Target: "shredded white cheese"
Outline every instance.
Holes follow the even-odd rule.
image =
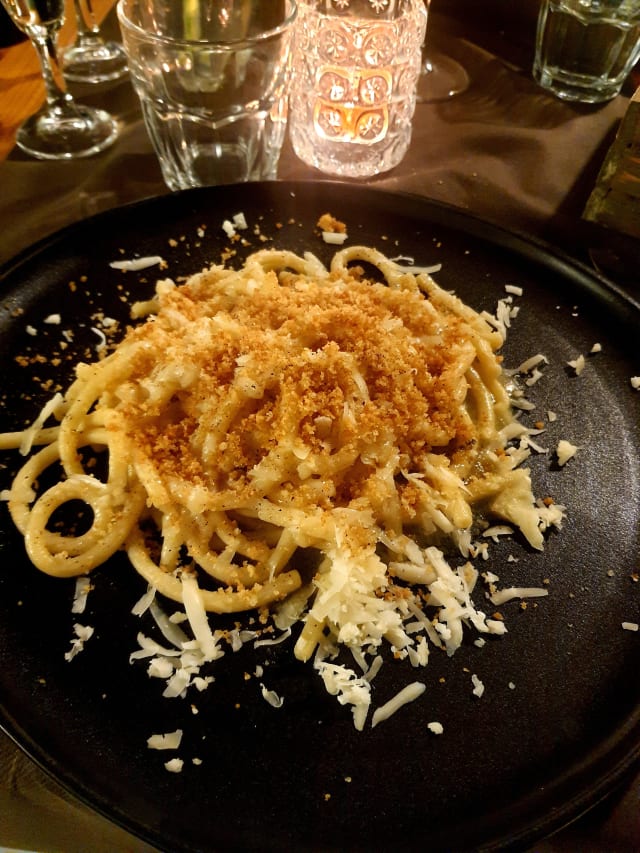
[[[346,241],[348,236],[346,232],[342,232],[322,231],[322,238],[325,243],[333,245],[342,245]]]
[[[485,530],[481,535],[485,538],[491,538],[496,544],[501,536],[509,536],[513,534],[513,528],[507,525],[493,525]]]
[[[124,271],[138,271],[157,265],[164,265],[165,263],[164,259],[160,256],[155,255],[151,256],[122,260],[110,262],[109,266],[114,269]]]
[[[148,748],[158,750],[174,750],[179,748],[182,739],[183,733],[182,729],[178,729],[173,732],[162,734],[152,734],[147,740]]]
[[[155,597],[155,589],[153,586],[149,585],[146,592],[143,595],[133,607],[131,612],[134,615],[140,616],[147,611],[151,603]]]
[[[630,622],[624,621],[626,622],[622,622],[622,626],[623,630],[635,632],[639,631],[640,627],[638,623]]]
[[[479,698],[484,694],[485,688],[483,683],[476,674],[472,674],[473,695]]]
[[[232,238],[236,236],[237,230],[246,230],[248,226],[244,213],[240,212],[233,216],[231,220],[224,220],[222,224],[222,228],[228,238]]]
[[[21,443],[19,449],[19,453],[24,456],[28,455],[31,450],[38,433],[50,416],[55,415],[64,402],[63,396],[58,392],[43,406],[40,412],[32,424],[24,431]]]
[[[183,600],[186,612],[192,629],[205,661],[215,660],[223,655],[211,630],[199,587],[195,576],[183,571],[181,577]]]
[[[525,599],[530,598],[544,597],[548,595],[548,590],[544,588],[528,587],[512,587],[497,591],[490,595],[491,603],[497,606],[501,605],[515,598]]]
[[[576,375],[579,376],[583,371],[586,363],[584,355],[580,354],[576,359],[568,361],[567,364],[574,369]]]
[[[277,637],[273,638],[264,638],[255,640],[253,644],[255,649],[262,646],[270,646],[277,645],[283,642],[288,639],[291,635],[291,630],[292,629],[288,628]]]
[[[335,695],[341,705],[351,704],[355,728],[360,731],[363,729],[371,700],[371,685],[365,677],[358,677],[354,671],[343,665],[328,663],[318,659],[314,663],[314,667],[318,672],[323,680],[325,688],[330,695]]]
[[[96,351],[101,352],[106,348],[107,344],[107,340],[106,336],[103,331],[95,327],[91,327],[91,331],[98,336],[99,340],[96,346]]]
[[[402,707],[407,704],[414,701],[422,695],[426,689],[426,685],[421,682],[413,682],[401,690],[385,704],[377,708],[373,715],[371,724],[372,728],[386,720],[398,711]]]
[[[562,468],[570,459],[574,457],[579,449],[580,448],[566,440],[559,440],[556,450],[556,454],[558,463]]]
[[[275,708],[281,708],[284,703],[284,699],[280,696],[274,691],[268,689],[265,685],[261,683],[260,686],[262,696],[268,704]]]
[[[71,649],[64,654],[65,660],[70,661],[84,649],[84,643],[90,639],[94,632],[93,626],[84,626],[76,622],[73,626],[75,637],[71,642]]]
[[[91,589],[91,582],[87,576],[81,576],[77,578],[75,585],[74,597],[72,605],[71,612],[75,614],[80,614],[85,612],[88,595]]]

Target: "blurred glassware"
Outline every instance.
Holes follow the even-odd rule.
[[[62,58],[64,72],[66,79],[77,82],[100,83],[119,79],[127,75],[127,61],[125,52],[121,44],[113,41],[105,41],[101,34],[100,28],[93,10],[92,0],[73,0],[76,19],[77,35],[75,42],[63,51]]]
[[[417,87],[417,102],[426,103],[441,101],[462,93],[468,88],[470,80],[466,70],[458,61],[429,45],[429,26],[427,31],[423,48],[423,63]],[[430,0],[424,0],[428,12],[430,8]]]
[[[26,40],[26,34],[15,25],[3,6],[0,5],[0,48],[8,47]]]
[[[68,159],[87,156],[103,150],[114,142],[118,134],[118,126],[112,116],[105,111],[76,103],[67,91],[56,47],[57,34],[64,20],[65,12],[64,0],[0,0],[14,23],[27,35],[37,52],[45,84],[46,100],[44,107],[26,120],[17,130],[16,143],[24,152],[41,159]]]
[[[426,46],[424,60],[417,86],[417,102],[424,103],[442,101],[462,93],[468,88],[470,81],[465,68],[457,61],[441,52]]]

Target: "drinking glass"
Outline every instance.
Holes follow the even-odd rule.
[[[118,0],[117,11],[133,85],[139,97],[146,128],[158,157],[165,182],[172,191],[192,187],[275,178],[286,127],[291,35],[297,9],[295,0],[253,0],[229,0],[215,5],[209,0]]]
[[[364,178],[387,172],[401,162],[409,147],[426,22],[426,10],[422,0],[342,0],[331,4],[323,0],[301,0],[295,41],[293,82],[291,91],[289,126],[293,150],[302,161],[328,174],[354,178]]]
[[[127,74],[127,66],[126,55],[122,46],[115,41],[106,41],[102,36],[93,9],[92,0],[73,0],[77,24],[77,36],[75,42],[63,52],[63,68],[66,79],[79,82],[98,83],[116,80]]]
[[[464,67],[457,61],[441,52],[426,46],[424,60],[417,86],[417,101],[423,103],[441,101],[462,93],[469,87],[469,77]]]
[[[461,93],[469,87],[469,78],[465,69],[460,63],[428,44],[428,36],[429,32],[427,27],[427,36],[425,40],[423,51],[424,59],[417,87],[417,101],[423,103],[442,101]],[[429,12],[430,0],[425,0],[425,4]]]
[[[543,0],[539,10],[533,77],[542,87],[561,99],[589,103],[599,103],[612,99],[620,93],[623,84],[640,57],[640,0]]]
[[[64,0],[0,0],[13,21],[28,37],[36,50],[41,64],[46,93],[46,101],[44,107],[25,121],[18,130],[15,143],[27,153],[40,159],[66,159],[91,155],[104,149],[115,141],[119,129],[112,116],[105,111],[78,104],[67,91],[58,56],[56,44],[57,34],[64,20]]]

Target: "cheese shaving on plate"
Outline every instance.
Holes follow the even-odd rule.
[[[183,732],[180,728],[173,732],[162,734],[155,734],[150,736],[147,740],[147,744],[150,749],[161,750],[173,750],[178,749],[181,743]]]
[[[161,256],[156,255],[131,259],[127,259],[110,262],[109,266],[114,269],[124,271],[140,271],[156,265],[162,266],[166,263]]]
[[[385,704],[377,708],[373,715],[372,722],[372,728],[386,720],[395,713],[402,707],[407,704],[414,701],[422,695],[426,688],[426,684],[419,682],[413,682],[400,691]]]

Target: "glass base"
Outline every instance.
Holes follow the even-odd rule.
[[[589,77],[570,73],[558,68],[552,69],[540,67],[536,61],[533,70],[533,79],[542,87],[560,99],[567,101],[596,104],[608,101],[616,97],[620,92],[624,81]]]
[[[63,70],[65,79],[77,82],[97,83],[117,80],[127,75],[127,61],[125,52],[121,45],[115,42],[105,42],[99,37],[89,37],[68,48],[63,55]]]
[[[55,109],[48,109],[32,116],[23,123],[17,132],[16,143],[21,150],[39,159],[59,160],[90,156],[104,150],[114,142],[118,134],[118,126],[114,118],[105,111],[79,105],[70,105],[63,110]]]
[[[462,93],[468,88],[470,81],[467,73],[462,65],[450,57],[429,49],[417,84],[417,101],[423,103],[442,101]]]

